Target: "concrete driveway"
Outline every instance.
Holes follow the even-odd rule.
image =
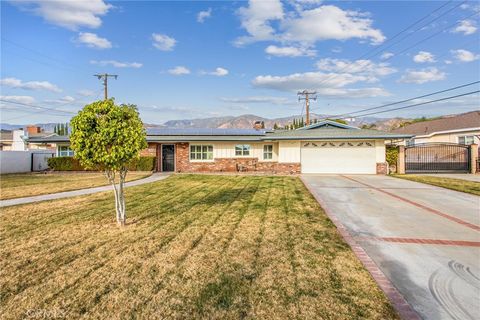
[[[418,314],[425,319],[479,319],[480,311],[480,197],[414,182],[385,176],[342,175],[338,176],[318,175],[303,175],[302,179],[329,214],[340,221],[351,236],[356,241]]]

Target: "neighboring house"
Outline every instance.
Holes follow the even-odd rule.
[[[22,130],[14,130],[9,132],[3,131],[0,134],[0,150],[5,151],[22,151],[26,150],[26,146],[24,141],[23,139],[24,135],[24,131]]]
[[[194,172],[226,172],[249,171],[280,173],[335,173],[382,174],[386,173],[385,152],[385,140],[400,139],[409,139],[413,135],[405,134],[389,133],[373,130],[361,129],[326,120],[300,129],[289,131],[270,131],[262,129],[147,129],[148,148],[142,151],[142,155],[157,156],[157,171]],[[32,137],[28,139],[29,144],[38,144],[53,143],[57,144],[57,156],[70,156],[74,153],[69,148],[69,140],[67,136],[51,136],[40,138]]]
[[[456,143],[468,145],[475,143],[476,144],[480,144],[480,111],[474,111],[453,116],[432,120],[413,123],[404,127],[393,130],[390,132],[397,134],[410,134],[415,136],[411,139],[407,141],[407,145],[426,143]]]

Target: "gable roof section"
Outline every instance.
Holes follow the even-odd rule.
[[[336,121],[328,120],[322,120],[322,121],[297,129],[298,130],[307,130],[320,128],[324,127],[325,128],[329,128],[334,127],[332,128],[349,129],[356,129],[360,130],[359,128],[340,123]]]
[[[321,127],[309,130],[296,130],[267,133],[263,140],[311,140],[352,139],[407,139],[412,137],[412,135],[406,134],[399,134],[383,132],[383,131],[354,128],[333,128]]]
[[[396,129],[391,131],[392,133],[407,134],[411,134],[419,136],[428,135],[432,135],[438,132],[442,132],[454,130],[469,129],[476,128],[480,128],[480,111],[474,111],[444,118],[414,123],[401,128]]]

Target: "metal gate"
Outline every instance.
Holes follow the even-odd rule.
[[[43,171],[48,169],[48,159],[54,156],[54,153],[48,153],[43,152],[39,153],[32,153],[31,157],[31,171]]]
[[[406,173],[438,173],[449,172],[466,173],[470,172],[470,147],[466,145],[447,143],[427,143],[425,144],[420,144],[408,147],[405,148],[405,169]]]

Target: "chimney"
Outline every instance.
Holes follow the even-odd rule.
[[[256,130],[261,130],[265,128],[264,126],[264,122],[262,121],[255,121],[253,127]]]
[[[27,126],[26,129],[28,134],[34,134],[39,133],[41,132],[41,128],[33,125],[29,125],[31,126]]]

